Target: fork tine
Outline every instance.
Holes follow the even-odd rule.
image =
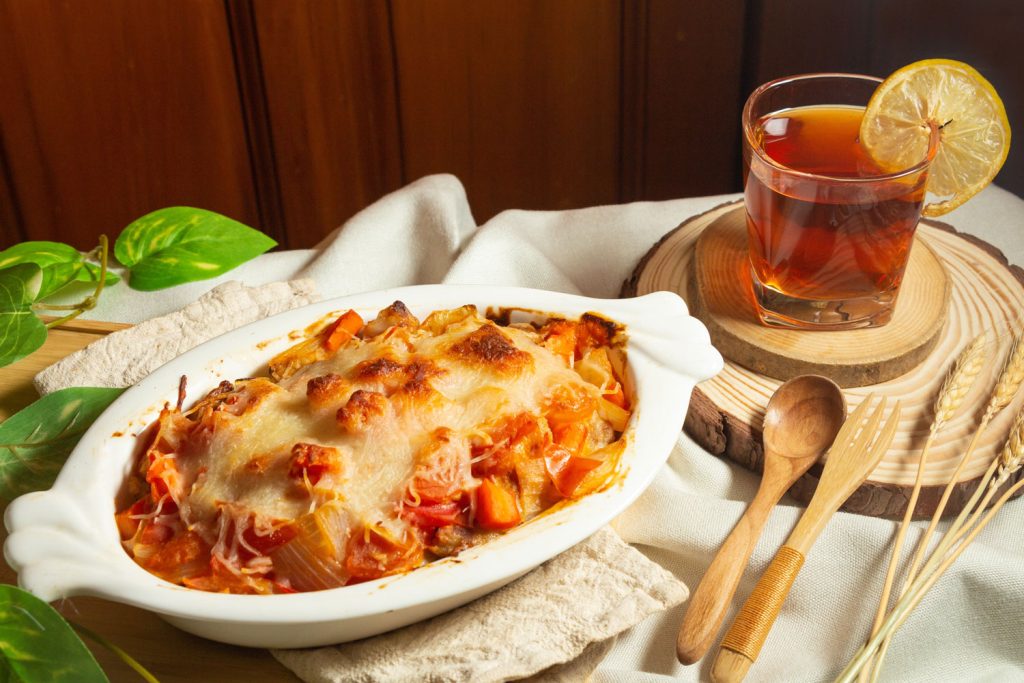
[[[856,487],[860,485],[877,463],[871,463],[868,457],[869,448],[875,438],[885,410],[887,399],[884,397],[871,409],[871,413],[865,417],[870,400],[865,400],[844,427],[850,424],[851,430],[843,443],[837,443],[829,453],[818,487],[826,486],[844,492],[839,500],[845,500]]]
[[[867,420],[862,430],[855,439],[855,447],[859,450],[866,450],[878,432],[878,428],[882,420],[887,402],[887,398],[883,396],[877,406]]]
[[[892,410],[888,420],[872,446],[871,457],[868,459],[876,464],[888,450],[894,439],[898,427],[901,410],[901,405],[898,400]]]
[[[844,447],[857,433],[857,429],[861,424],[870,404],[876,396],[872,393],[867,397],[860,404],[849,416],[843,424],[833,442],[832,449]]]

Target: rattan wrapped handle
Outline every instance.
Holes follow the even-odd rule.
[[[729,683],[742,680],[757,657],[773,625],[804,562],[804,554],[784,544],[777,553],[737,615],[722,642],[721,649],[712,670],[712,677],[718,683]]]

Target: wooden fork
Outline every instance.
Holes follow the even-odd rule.
[[[712,669],[712,679],[718,683],[735,683],[742,680],[757,657],[800,569],[807,554],[830,518],[870,474],[892,443],[899,423],[900,403],[896,403],[884,427],[879,431],[886,402],[884,396],[869,416],[868,409],[874,398],[873,394],[864,400],[843,425],[828,455],[820,481],[810,503],[793,531],[777,553],[734,620],[722,642],[721,648]]]

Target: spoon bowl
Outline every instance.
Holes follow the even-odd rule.
[[[839,387],[830,379],[816,375],[801,375],[782,384],[772,396],[767,407],[763,423],[763,439],[766,462],[770,453],[786,458],[818,457],[830,446],[846,417],[846,402]]]

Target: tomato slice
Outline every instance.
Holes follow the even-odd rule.
[[[415,506],[406,506],[402,512],[402,516],[412,524],[425,529],[435,528],[452,525],[466,526],[466,520],[460,504],[455,502],[449,502]]]
[[[274,528],[269,534],[263,535],[257,534],[253,526],[247,527],[242,535],[245,542],[250,546],[258,551],[260,555],[267,556],[276,549],[292,540],[297,535],[297,531],[294,525],[289,523]]]
[[[576,323],[563,320],[553,322],[546,326],[546,331],[542,345],[557,355],[566,359],[567,364],[573,360],[577,342]]]
[[[140,536],[139,541],[142,545],[157,545],[162,544],[169,540],[174,534],[174,530],[170,527],[166,525],[149,522],[144,527]]]
[[[567,424],[575,422],[587,422],[598,406],[595,399],[580,387],[578,388],[571,385],[563,385],[556,389],[549,400],[545,414],[551,424]]]
[[[314,487],[326,473],[335,473],[341,471],[341,461],[338,449],[333,447],[300,442],[293,445],[291,452],[292,460],[289,469],[289,476],[301,482],[305,477]]]
[[[554,441],[559,445],[564,447],[574,455],[579,455],[585,446],[589,430],[584,424],[578,423],[570,423],[558,426],[553,432]]]

